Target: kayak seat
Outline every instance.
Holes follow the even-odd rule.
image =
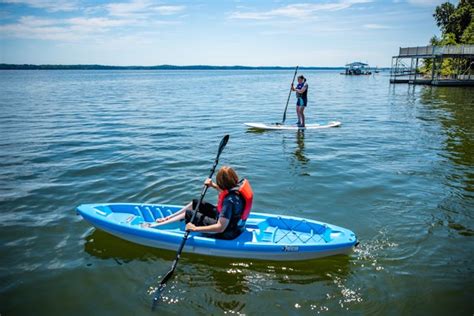
[[[255,233],[256,239],[261,242],[274,242],[274,237],[278,229],[278,227],[272,226],[270,226],[269,222],[266,220],[261,222],[257,225],[258,229],[254,231]]]
[[[331,228],[327,227],[326,226],[326,230],[325,228],[323,235],[322,233],[322,239],[327,243],[331,241],[332,239],[331,235],[333,231],[332,230]]]

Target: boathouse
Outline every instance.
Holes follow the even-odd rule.
[[[358,62],[354,62],[345,65],[345,73],[341,73],[347,75],[370,75],[371,73],[370,69],[367,67],[370,66],[366,63]]]
[[[400,48],[398,56],[393,56],[390,77],[390,83],[397,83],[422,84],[442,86],[474,86],[474,45],[457,45],[455,46],[434,46],[412,47]],[[442,74],[442,66],[444,60],[450,60],[451,74],[447,75]],[[430,67],[423,73],[420,72],[420,67],[424,64]]]

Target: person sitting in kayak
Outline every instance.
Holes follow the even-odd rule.
[[[253,198],[253,193],[248,180],[244,179],[240,181],[238,175],[231,167],[223,166],[218,172],[216,176],[216,184],[211,179],[207,179],[204,184],[217,190],[219,194],[217,206],[202,200],[193,223],[190,223],[193,213],[199,200],[195,199],[179,211],[167,217],[157,219],[156,223],[150,224],[148,223],[144,226],[154,227],[174,222],[185,219],[186,223],[186,230],[205,233],[212,234],[212,237],[224,239],[234,239],[243,232],[246,220],[251,210]]]
[[[306,83],[306,79],[303,75],[299,75],[301,76],[298,76],[298,83],[295,89],[293,82],[291,88],[291,90],[296,92],[297,101],[296,106],[296,111],[298,119],[297,126],[300,127],[305,127],[305,120],[304,111],[308,101],[307,100],[308,84]]]

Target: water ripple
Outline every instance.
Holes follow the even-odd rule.
[[[241,175],[249,178],[255,191],[255,210],[308,217],[350,228],[358,234],[361,244],[353,255],[303,262],[275,263],[190,256],[183,256],[175,276],[167,289],[161,312],[171,314],[255,314],[263,312],[285,314],[417,314],[447,314],[454,310],[471,314],[474,307],[466,293],[472,293],[474,181],[474,89],[389,85],[387,76],[378,75],[362,78],[350,78],[331,71],[304,71],[310,81],[308,121],[317,122],[340,120],[344,124],[340,128],[321,131],[258,132],[246,130],[241,123],[252,121],[273,122],[280,121],[288,92],[290,71],[0,71],[0,249],[2,253],[0,272],[1,312],[7,314],[144,314],[149,312],[150,292],[170,266],[175,253],[134,245],[93,229],[74,213],[77,204],[95,202],[184,203],[197,196],[214,158],[217,145],[223,134],[230,133],[231,139],[219,163],[233,165]],[[295,120],[293,99],[288,111],[288,120]],[[206,199],[215,200],[216,194],[210,192]]]

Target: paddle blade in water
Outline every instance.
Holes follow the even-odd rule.
[[[167,281],[170,279],[174,272],[176,265],[176,259],[172,267],[163,278],[161,281],[159,286],[155,292],[154,295],[152,303],[152,310],[153,312],[156,308],[156,306],[161,299],[161,294],[166,286]]]
[[[159,288],[157,289],[156,290],[153,299],[152,304],[152,308],[150,309],[154,312],[158,303],[161,299],[161,294],[164,289],[166,286],[166,284],[160,284]]]

